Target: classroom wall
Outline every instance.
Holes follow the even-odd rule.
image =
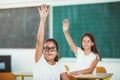
[[[33,71],[34,61],[34,54],[35,50],[33,49],[17,49],[11,48],[13,49],[0,48],[0,55],[11,55],[12,67],[12,72],[29,72],[27,73],[31,72],[30,73]],[[110,58],[103,58],[103,61],[98,64],[99,65],[103,66],[108,70],[106,71],[114,74],[112,79],[110,80],[120,80],[120,72],[119,68],[120,64],[120,59]],[[5,0],[1,0],[0,5],[0,9],[12,8],[19,7],[24,7],[37,6],[39,5],[39,1],[41,0],[14,0],[14,2],[12,1]],[[55,1],[55,0],[50,0],[53,1],[54,2],[48,2],[48,4],[51,4],[53,6],[65,5],[76,4],[80,4],[89,3],[93,2],[91,3],[107,2],[120,1],[118,0],[98,0],[100,1],[96,0],[78,0],[78,3],[76,0],[76,2],[73,0],[67,0],[66,2],[62,3],[64,0],[60,2],[56,2],[60,0]],[[61,58],[61,62],[62,62],[69,65],[70,66],[74,63],[75,59],[76,58]],[[32,80],[32,78],[27,78],[24,80]],[[35,1],[37,2],[32,2]],[[49,0],[47,0],[49,1],[51,1]]]
[[[0,49],[0,56],[5,55],[11,55],[11,72],[18,73],[32,73],[33,72],[34,62],[34,49]],[[32,80],[32,78],[26,77],[25,80]],[[20,80],[18,76],[17,80]]]
[[[32,73],[35,62],[34,64],[34,55],[35,49],[0,49],[0,55],[11,55],[12,72],[21,73]],[[110,58],[103,58],[102,62],[98,63],[99,66],[104,66],[107,70],[108,73],[112,73],[114,74],[111,80],[120,80],[120,72],[119,68],[120,64],[120,59]],[[66,58],[64,57],[60,59],[60,61],[67,65],[72,66],[75,61],[75,58]],[[32,78],[30,78],[26,77],[25,80],[32,80]],[[18,79],[19,80],[19,76]]]
[[[23,7],[28,7],[39,6],[39,5],[44,3],[49,5],[54,6],[69,5],[82,4],[97,3],[101,3],[105,2],[103,3],[108,2],[115,2],[120,0],[76,0],[78,1],[70,0],[13,0],[15,1],[11,0],[0,0],[1,1],[0,4],[0,9],[16,8]]]

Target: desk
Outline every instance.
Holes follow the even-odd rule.
[[[98,73],[94,74],[86,74],[74,75],[72,76],[76,78],[76,80],[84,79],[93,80],[103,80],[112,76],[114,74],[112,73]]]
[[[20,77],[20,80],[24,80],[24,77],[33,77],[32,73],[13,73],[16,77]]]

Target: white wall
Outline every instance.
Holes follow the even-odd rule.
[[[95,3],[112,2],[120,1],[120,0],[76,0],[78,1],[72,0],[0,0],[0,9],[17,8],[21,7],[25,7],[38,6],[43,3],[47,3],[47,4],[52,6],[69,5],[82,4]],[[2,49],[1,47],[0,51],[0,55],[11,55],[12,67],[12,72],[30,73],[33,71],[34,61],[34,55],[35,49]],[[97,65],[99,65],[104,66],[107,70],[107,72],[112,73],[114,73],[112,80],[120,80],[120,69],[119,71],[120,63],[120,59],[108,59],[104,58],[102,62]],[[76,58],[62,58],[61,61],[62,62],[66,64],[71,65],[74,63],[75,59]],[[24,80],[32,80],[32,78],[27,78]],[[52,21],[52,16],[50,18],[51,20],[49,21]],[[52,26],[52,22],[49,23],[51,23],[50,25]],[[51,28],[50,32],[52,30]],[[53,36],[51,35],[50,35],[51,37]],[[52,11],[51,12],[52,14]],[[52,35],[52,32],[51,33]]]
[[[33,72],[34,62],[34,55],[35,49],[0,49],[0,56],[3,55],[11,55],[11,66],[12,72],[17,73],[32,73]],[[28,77],[26,77],[25,80],[32,80],[32,78]],[[21,80],[19,78],[21,77],[18,77],[17,80]]]
[[[12,68],[12,72],[32,72],[33,67],[34,63],[34,49],[0,49],[0,55],[11,55],[11,60],[12,66],[11,64]]]
[[[98,3],[113,2],[115,2],[120,1],[120,0],[0,0],[0,9],[16,8],[23,7],[28,7],[39,6],[39,5],[44,3],[52,6],[68,5],[83,4]]]
[[[12,67],[12,72],[21,73],[31,73],[33,72],[34,60],[34,55],[35,49],[0,49],[0,55],[11,55]],[[120,63],[120,59],[116,59],[108,58],[110,59],[106,58],[103,58],[102,62],[101,62],[97,65],[102,66],[104,66],[106,68],[108,73],[112,73],[114,74],[112,78],[112,80],[120,80],[120,69],[119,71]],[[75,58],[61,58],[60,61],[67,65],[72,66],[75,61]],[[25,80],[32,80],[32,78],[25,78]]]

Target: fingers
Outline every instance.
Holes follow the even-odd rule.
[[[47,5],[46,9],[47,15],[49,12],[49,7]]]
[[[44,4],[40,6],[40,10],[44,10],[45,8],[45,4]]]
[[[64,32],[68,31],[69,27],[69,20],[68,19],[64,19],[63,24],[63,30]]]
[[[40,13],[40,7],[37,7],[37,8]]]
[[[42,4],[39,8],[40,11],[44,11],[43,10],[47,12],[48,12],[48,6],[46,4]]]
[[[69,25],[69,20],[68,19],[64,19],[63,23],[63,27],[66,27],[64,26],[68,27]]]
[[[63,27],[68,27],[69,25],[69,20],[68,19],[64,19],[63,23]]]
[[[68,19],[64,19],[63,24],[67,24],[65,23],[69,24],[69,20]]]
[[[38,9],[40,17],[40,18],[45,19],[47,16],[49,12],[49,10],[48,6],[49,5],[43,4],[39,6]]]
[[[75,75],[75,73],[74,72],[70,72],[69,75]]]
[[[80,74],[76,71],[72,72],[70,72],[69,75],[78,75]]]

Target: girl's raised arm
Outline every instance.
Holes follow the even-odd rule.
[[[41,58],[44,44],[44,40],[45,30],[45,25],[47,16],[49,12],[49,10],[47,6],[47,5],[44,4],[39,7],[38,8],[39,13],[40,17],[40,22],[38,31],[37,40],[36,46],[35,57],[35,62],[39,62],[37,61]]]
[[[68,30],[69,28],[69,23],[68,19],[65,19],[63,22],[63,31],[66,39],[72,51],[76,54],[77,54],[77,47],[73,41],[70,35]]]

